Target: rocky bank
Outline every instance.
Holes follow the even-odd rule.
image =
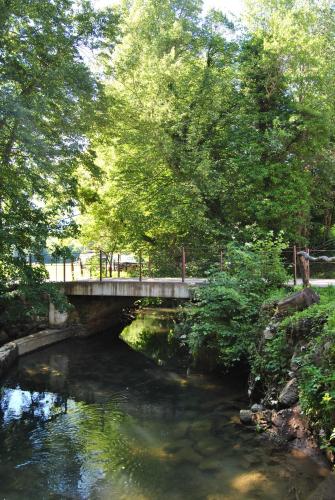
[[[322,461],[325,454],[330,464],[335,465],[335,456],[333,452],[327,450],[324,455],[319,448],[319,435],[314,435],[307,417],[303,415],[299,402],[299,365],[296,361],[300,353],[306,349],[307,339],[313,325],[307,320],[303,320],[290,331],[287,343],[290,354],[290,359],[285,383],[278,384],[274,379],[271,384],[260,387],[259,381],[250,376],[249,383],[249,394],[251,402],[250,408],[240,410],[240,420],[244,425],[254,427],[256,431],[263,433],[265,439],[269,439],[284,447],[301,451]],[[272,316],[262,335],[259,347],[261,351],[265,343],[274,342],[282,320],[294,312],[303,310],[319,302],[319,296],[310,288],[306,288],[302,291],[296,293],[281,301],[266,306],[272,308]],[[323,350],[328,347],[323,346]]]

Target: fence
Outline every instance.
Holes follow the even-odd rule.
[[[225,251],[218,248],[211,248],[209,252],[205,247],[198,246],[196,247],[176,247],[168,251],[150,256],[140,251],[136,254],[107,253],[102,251],[75,255],[75,256],[53,259],[45,265],[49,275],[49,280],[57,282],[94,279],[131,278],[140,280],[150,278],[167,277],[179,279],[183,282],[187,278],[198,278],[207,277],[210,270],[223,271],[225,264]],[[305,266],[298,254],[301,249],[312,255],[327,255],[335,258],[335,249],[311,249],[294,246],[283,251],[282,257],[285,265],[292,277],[293,283],[297,284],[298,279],[304,279],[305,274],[308,282],[312,276],[316,278],[335,278],[335,262],[317,262],[305,261]],[[29,256],[29,263],[33,265],[33,259]],[[267,258],[271,259],[270,253]]]
[[[53,259],[50,263],[44,264],[48,272],[50,281],[73,281],[95,279],[101,280],[115,278],[131,278],[141,280],[149,278],[168,277],[178,279],[184,282],[186,278],[195,277],[199,278],[207,276],[210,269],[223,270],[224,260],[224,251],[214,250],[209,254],[204,254],[202,249],[198,247],[193,249],[185,247],[180,247],[161,254],[147,255],[140,251],[136,254],[112,254],[101,251],[97,252],[92,252],[74,257]]]

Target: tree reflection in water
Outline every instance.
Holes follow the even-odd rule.
[[[59,415],[67,412],[67,398],[59,394],[55,394],[48,392],[31,392],[23,390],[19,388],[13,389],[3,388],[1,391],[1,398],[0,402],[1,410],[1,419],[4,426],[10,425],[12,421],[23,419],[26,420],[32,419],[34,422],[39,421],[44,422],[52,419]]]

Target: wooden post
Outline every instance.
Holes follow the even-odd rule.
[[[224,271],[223,270],[223,251],[221,251],[220,254],[220,272]]]
[[[120,277],[120,255],[118,252],[117,263],[117,273],[119,279]]]
[[[299,259],[302,277],[303,285],[304,287],[308,287],[310,285],[309,280],[309,262],[308,260],[303,257],[305,256],[299,255],[300,259]]]
[[[63,281],[66,282],[66,258],[64,255],[63,260]]]
[[[306,262],[306,267],[307,277],[308,285],[306,286],[309,286],[310,282],[310,262],[308,259]],[[306,252],[308,253],[308,256],[310,252],[309,248],[306,248]]]
[[[142,279],[142,253],[140,250],[139,255],[139,280],[141,283]]]
[[[294,286],[298,285],[297,284],[297,249],[296,245],[294,245],[293,250],[293,264],[294,282]]]
[[[186,258],[185,249],[186,248],[182,247],[182,282],[185,282],[186,272]]]
[[[99,278],[101,282],[102,280],[102,252],[100,249],[99,256]]]
[[[113,269],[113,253],[112,253],[110,258],[109,267],[109,275],[110,279],[112,277]]]

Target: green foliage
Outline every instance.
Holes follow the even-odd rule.
[[[1,48],[0,67],[0,295],[10,292],[13,286],[25,296],[29,287],[35,287],[29,298],[38,300],[44,292],[42,284],[46,276],[40,268],[32,269],[26,265],[29,254],[40,256],[49,236],[65,236],[74,232],[73,216],[78,198],[77,179],[79,168],[94,175],[98,172],[94,162],[94,155],[88,139],[88,132],[92,132],[96,123],[102,90],[101,86],[85,64],[81,55],[83,49],[101,47],[103,34],[112,35],[116,19],[111,12],[96,14],[88,1],[56,0],[52,2],[48,0],[0,0],[0,44]]]
[[[276,384],[280,385],[286,381],[288,368],[291,355],[290,347],[288,344],[285,330],[279,330],[271,341],[272,342],[266,342],[264,346],[260,349],[258,348],[254,355],[252,362],[252,373],[261,380],[264,387],[271,387],[271,385]]]
[[[157,307],[162,306],[163,301],[164,300],[158,297],[145,297],[135,301],[135,305],[140,308],[153,307]]]
[[[300,373],[299,383],[300,387],[300,398],[303,409],[317,428],[322,429],[325,433],[326,437],[329,437],[335,425],[335,311],[335,292],[333,288],[320,293],[321,297],[320,305],[314,308],[315,317],[318,319],[322,318],[324,323],[320,328],[315,328],[313,338],[309,343],[306,351],[302,357],[301,363],[302,367]]]
[[[32,267],[23,263],[17,267],[15,261],[15,270],[17,278],[17,284],[8,287],[0,294],[0,323],[3,327],[13,322],[25,322],[39,318],[47,317],[49,309],[49,301],[51,301],[60,312],[68,311],[71,307],[64,295],[60,291],[58,285],[46,282],[47,274],[44,266],[36,266]]]
[[[82,221],[84,243],[91,245],[143,251],[159,261],[180,254],[181,245],[198,249],[199,260],[209,255],[213,259],[232,237],[248,242],[245,227],[257,223],[262,238],[271,229],[277,234],[282,230],[287,240],[304,244],[309,240],[318,244],[331,235],[335,172],[333,154],[333,126],[335,114],[335,96],[332,83],[334,74],[334,45],[332,39],[335,21],[334,12],[329,3],[288,1],[276,3],[266,0],[250,1],[246,30],[237,33],[234,25],[219,12],[211,12],[205,19],[200,14],[200,2],[196,0],[131,1],[122,3],[122,37],[114,58],[104,55],[104,65],[114,78],[106,83],[105,120],[95,137],[98,161],[104,173],[103,185],[93,186],[91,179],[84,177],[81,187],[84,214]],[[172,265],[166,265],[165,271],[174,276]]]
[[[226,266],[225,271],[211,276],[208,286],[198,288],[192,305],[184,309],[184,323],[182,327],[182,335],[186,335],[186,341],[194,358],[200,356],[204,350],[212,350],[220,363],[227,369],[242,359],[251,361],[258,342],[258,336],[254,326],[260,321],[260,312],[262,303],[272,294],[275,289],[286,281],[287,277],[280,256],[284,245],[281,240],[273,241],[270,237],[265,240],[247,244],[242,247],[233,244],[229,245],[226,257]]]

